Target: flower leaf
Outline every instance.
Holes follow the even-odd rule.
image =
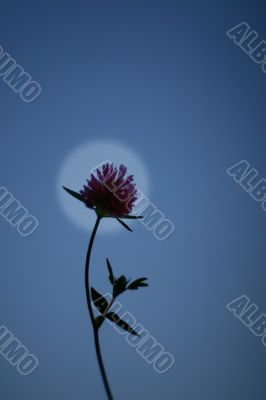
[[[79,193],[67,188],[63,186],[63,189],[67,191],[66,192],[73,196],[75,198],[79,200],[85,204],[88,208],[93,209],[94,209],[94,207],[84,200],[83,196]]]
[[[116,218],[118,222],[122,225],[128,230],[132,232],[134,231],[125,223],[125,222],[118,218]]]
[[[115,280],[112,269],[110,262],[108,258],[106,258],[108,271],[109,271],[109,279],[111,284],[114,285],[115,281]]]
[[[106,317],[107,318],[113,322],[121,328],[126,331],[136,336],[141,336],[132,328],[124,321],[115,313],[113,312],[111,312],[105,315]]]
[[[64,190],[75,198],[83,202],[84,204],[84,200],[80,193],[78,193],[74,191],[63,186],[63,188]]]
[[[128,283],[128,281],[124,275],[123,275],[116,279],[115,280],[113,288],[113,297],[115,298],[119,295],[125,291]]]
[[[106,299],[92,287],[91,288],[91,293],[93,302],[96,307],[100,312],[100,313],[104,314],[106,311],[108,307],[108,303]]]
[[[140,287],[144,287],[148,286],[148,284],[144,282],[144,281],[148,279],[149,278],[139,278],[132,282],[128,285],[127,289],[132,290],[136,290]]]

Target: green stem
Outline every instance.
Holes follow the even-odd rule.
[[[87,303],[90,317],[93,329],[95,346],[96,353],[99,366],[104,385],[107,395],[109,400],[113,400],[113,398],[109,383],[107,377],[104,366],[101,351],[99,337],[99,331],[96,325],[93,311],[92,307],[90,289],[90,261],[92,249],[96,234],[101,219],[98,215],[90,240],[89,244],[86,258],[85,275],[85,283]]]

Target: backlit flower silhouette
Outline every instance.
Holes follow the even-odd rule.
[[[137,199],[136,194],[137,193],[136,186],[133,181],[133,175],[126,177],[127,168],[124,165],[120,165],[119,169],[112,164],[106,162],[102,167],[97,169],[96,174],[91,174],[90,180],[87,180],[87,185],[84,185],[84,189],[80,191],[82,197],[85,204],[90,208],[95,208],[98,215],[109,217],[121,217],[130,213],[134,205],[135,200]]]
[[[147,278],[139,278],[131,282],[123,275],[117,278],[114,275],[109,259],[106,259],[109,276],[109,280],[112,286],[112,299],[109,301],[90,285],[90,261],[92,249],[98,227],[102,218],[114,218],[124,226],[127,230],[133,231],[122,219],[133,219],[142,218],[139,216],[131,215],[137,196],[137,189],[132,175],[126,176],[127,169],[123,164],[118,168],[109,162],[104,164],[93,173],[87,183],[79,193],[65,187],[64,188],[69,194],[84,203],[84,205],[96,213],[96,221],[90,239],[87,252],[85,268],[85,284],[87,304],[90,317],[93,329],[95,348],[99,366],[107,396],[109,400],[113,400],[112,394],[105,370],[102,357],[99,339],[99,330],[106,318],[111,321],[122,329],[133,335],[139,334],[126,322],[121,319],[116,313],[111,310],[115,299],[127,290],[135,290],[141,287],[149,286],[146,282]],[[93,302],[99,315],[95,317],[92,306]]]

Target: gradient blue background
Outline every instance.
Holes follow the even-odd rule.
[[[175,357],[175,366],[166,375],[159,375],[109,326],[104,327],[102,339],[105,362],[116,399],[233,400],[265,399],[266,349],[257,338],[226,309],[227,303],[244,293],[260,306],[261,312],[266,312],[265,289],[265,250],[266,216],[259,205],[226,174],[226,168],[244,158],[265,177],[265,100],[266,76],[257,65],[226,36],[226,30],[244,20],[266,40],[265,3],[261,1],[81,1],[7,1],[0,4],[0,44],[42,85],[43,93],[33,104],[25,104],[1,79],[0,84],[1,110],[1,129],[0,186],[4,185],[39,219],[40,227],[31,238],[23,238],[2,218],[0,222],[1,239],[0,320],[38,357],[40,365],[33,375],[23,378],[5,359],[0,356],[1,396],[4,400],[42,400],[105,399],[95,357],[85,303],[83,281],[84,260],[88,237],[72,225],[61,212],[56,195],[56,177],[64,157],[81,143],[97,139],[112,139],[128,146],[146,162],[151,178],[151,198],[176,225],[175,233],[168,241],[159,242],[139,224],[132,235],[122,229],[120,233],[100,238],[95,247],[93,280],[103,292],[106,288],[104,256],[108,254],[117,270],[135,276],[148,275],[151,288],[124,296],[123,303]]]

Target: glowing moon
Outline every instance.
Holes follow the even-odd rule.
[[[57,187],[57,196],[59,200],[61,208],[69,219],[74,224],[88,233],[95,223],[95,212],[86,208],[83,204],[66,193],[62,188],[63,185],[75,191],[79,192],[90,176],[91,171],[98,165],[108,160],[112,162],[116,165],[125,164],[128,168],[128,174],[133,174],[137,185],[137,189],[147,196],[149,195],[149,179],[146,167],[142,160],[132,150],[125,146],[111,141],[96,141],[98,142],[86,143],[76,148],[63,160],[56,183]],[[117,231],[121,231],[123,228],[116,220],[107,218],[102,221],[99,233],[107,233]],[[130,221],[131,226],[134,222]]]

